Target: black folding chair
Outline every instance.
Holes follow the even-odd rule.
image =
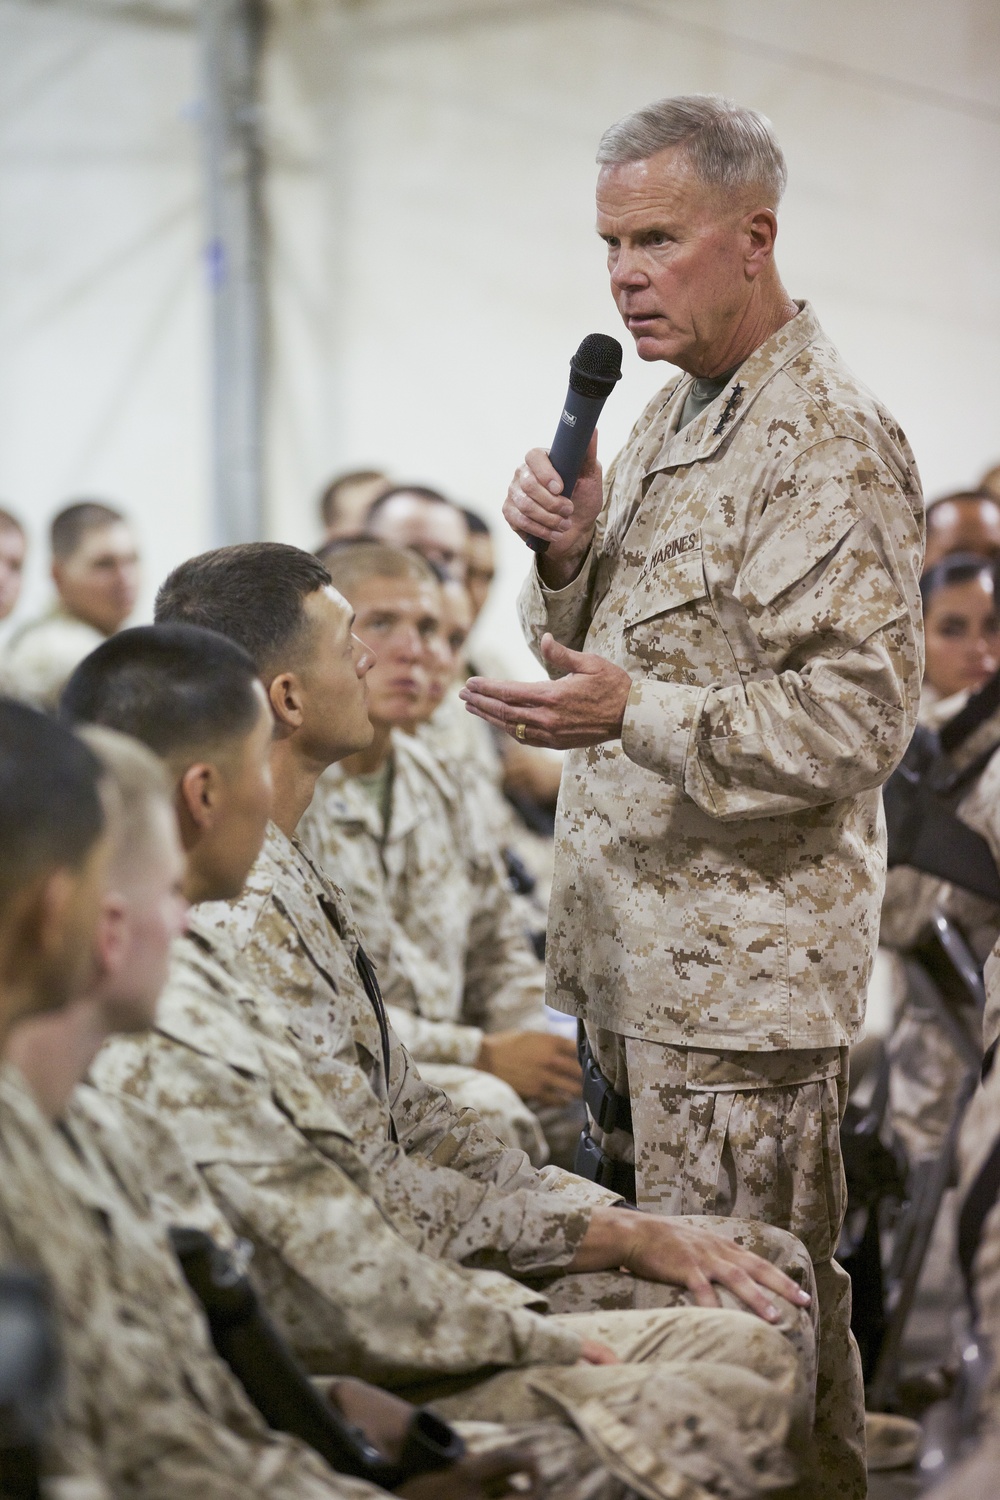
[[[53,1316],[45,1284],[39,1276],[17,1269],[0,1270],[0,1495],[5,1500],[39,1500],[41,1479],[41,1449],[57,1392],[60,1363]]]
[[[905,1193],[891,1232],[891,1250],[884,1271],[884,1297],[885,1325],[868,1386],[868,1405],[871,1410],[886,1410],[894,1404],[899,1382],[904,1335],[944,1195],[956,1179],[957,1143],[967,1107],[977,1085],[983,1055],[965,1018],[970,1007],[980,1018],[986,1001],[981,971],[962,933],[954,923],[940,913],[934,917],[929,934],[904,959],[908,991],[923,1010],[931,1014],[947,1036],[964,1068],[944,1142],[936,1157],[910,1165],[906,1173]]]

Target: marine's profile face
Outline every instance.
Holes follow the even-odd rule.
[[[141,851],[126,852],[117,880],[113,862],[109,883],[109,901],[115,904],[120,933],[115,952],[113,971],[105,975],[98,991],[109,1031],[131,1033],[146,1031],[154,1024],[157,1000],[167,981],[172,941],[184,930],[188,905],[184,892],[185,862],[173,809],[165,799],[150,806]]]
[[[73,614],[106,635],[111,635],[122,626],[135,609],[139,587],[139,557],[134,537],[129,527],[122,521],[88,530],[71,557],[53,564],[53,576],[65,607]]]
[[[365,580],[352,590],[357,616],[355,629],[378,658],[368,677],[371,718],[376,723],[409,730],[426,717],[429,710],[429,693],[434,672],[442,670],[440,652],[443,646],[441,589],[435,582],[404,578],[373,577]]]
[[[742,201],[730,201],[697,178],[682,149],[671,147],[641,161],[605,166],[600,171],[597,189],[597,231],[606,244],[612,292],[621,317],[635,341],[638,356],[647,361],[665,360],[699,376],[723,373],[716,365],[738,332],[743,313],[749,301],[755,261],[751,260],[748,279],[749,218]]]
[[[304,692],[304,720],[301,732],[304,745],[319,763],[330,764],[370,745],[373,733],[368,711],[367,676],[376,659],[359,634],[351,605],[331,585],[312,592],[303,603],[310,631],[296,673]]]
[[[431,644],[433,653],[430,665],[429,704],[427,716],[437,707],[458,675],[465,645],[473,624],[474,617],[470,589],[455,580],[448,580],[441,588],[441,631]]]
[[[477,618],[486,603],[495,578],[496,569],[495,550],[490,534],[470,532],[467,547],[467,564],[466,583],[470,597],[473,613],[473,620]]]

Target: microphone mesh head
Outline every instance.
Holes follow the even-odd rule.
[[[621,377],[622,346],[615,338],[599,333],[593,333],[584,338],[571,361],[570,385],[577,393],[597,399],[607,396],[610,390]]]

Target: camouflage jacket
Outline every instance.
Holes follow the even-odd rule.
[[[531,1310],[546,1303],[504,1275],[468,1268],[419,1252],[395,1229],[372,1195],[370,1175],[336,1107],[310,1078],[281,1013],[253,981],[225,938],[201,925],[195,912],[190,933],[175,944],[168,984],[159,1004],[156,1031],[144,1036],[114,1038],[101,1050],[91,1074],[100,1089],[139,1098],[169,1129],[233,1228],[255,1245],[254,1272],[267,1304],[310,1369],[321,1374],[349,1373],[397,1388],[422,1377],[461,1374],[488,1366],[573,1363],[580,1347],[573,1333]],[[478,1186],[459,1178],[455,1219],[483,1197]],[[148,1158],[143,1176],[157,1183],[158,1162]]]
[[[485,830],[468,795],[439,758],[414,739],[395,732],[392,743],[393,775],[389,824],[383,831],[379,811],[361,786],[334,765],[323,775],[297,834],[324,870],[343,887],[376,966],[394,1029],[413,1057],[422,1062],[476,1065],[484,1032],[544,1027],[542,967],[529,948],[521,920]]]
[[[534,570],[521,595],[522,624],[536,651],[543,631],[620,664],[633,678],[620,741],[569,752],[562,781],[548,947],[550,1004],[617,1032],[706,1049],[786,1049],[843,1045],[858,1036],[875,945],[884,875],[884,824],[879,787],[904,752],[915,723],[923,662],[918,582],[922,553],[922,505],[913,457],[895,422],[845,367],[806,305],[750,357],[724,391],[692,423],[675,431],[691,378],[682,376],[653,398],[609,472],[594,544],[575,580],[560,591],[546,590]]]
[[[62,1409],[51,1437],[51,1468],[56,1475],[102,1478],[117,1500],[174,1500],[178,1494],[195,1494],[208,1500],[373,1500],[383,1492],[361,1482],[334,1474],[296,1440],[270,1432],[211,1346],[204,1318],[180,1273],[111,1104],[81,1089],[60,1131],[43,1118],[19,1074],[8,1065],[0,1074],[0,1242],[5,1258],[45,1271],[53,1290],[63,1346],[65,1381]],[[169,1142],[150,1120],[141,1128],[133,1110],[128,1130],[146,1129],[159,1139],[149,1154],[170,1155]],[[182,1169],[165,1169],[165,1179],[186,1200]]]
[[[45,709],[54,709],[63,687],[77,665],[106,639],[96,628],[69,614],[59,606],[55,606],[39,619],[27,622],[13,633],[0,658],[0,686],[4,692]]]
[[[522,1152],[504,1146],[472,1110],[457,1110],[442,1091],[425,1083],[385,1017],[381,997],[361,977],[367,963],[346,897],[320,870],[301,845],[272,825],[241,897],[230,903],[208,903],[198,908],[199,921],[228,935],[254,976],[280,1006],[290,1032],[314,1080],[344,1120],[371,1175],[372,1193],[398,1228],[420,1248],[432,1254],[524,1273],[567,1266],[585,1234],[592,1208],[621,1201],[605,1190],[552,1166],[536,1171]]]

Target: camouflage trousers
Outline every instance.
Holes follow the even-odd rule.
[[[539,1459],[548,1496],[573,1497],[643,1495],[653,1500],[698,1500],[704,1496],[747,1497],[788,1487],[808,1432],[811,1405],[794,1352],[779,1332],[748,1313],[696,1308],[566,1315],[578,1334],[610,1345],[622,1363],[505,1370],[431,1404],[450,1421],[502,1421],[509,1439],[519,1424],[543,1422],[572,1430],[578,1440],[568,1445],[564,1437],[542,1437]],[[545,1473],[544,1455],[559,1455],[551,1476]]]
[[[850,1330],[851,1292],[849,1277],[833,1258],[846,1210],[846,1187],[840,1150],[839,1126],[847,1095],[847,1049],[766,1053],[713,1052],[662,1045],[587,1026],[591,1046],[606,1078],[631,1100],[634,1136],[617,1130],[602,1141],[608,1155],[635,1162],[639,1208],[666,1214],[700,1213],[756,1220],[790,1231],[804,1243],[814,1266],[819,1314],[816,1411],[810,1493],[818,1500],[862,1500],[867,1493],[864,1429],[864,1389],[859,1353]]]

